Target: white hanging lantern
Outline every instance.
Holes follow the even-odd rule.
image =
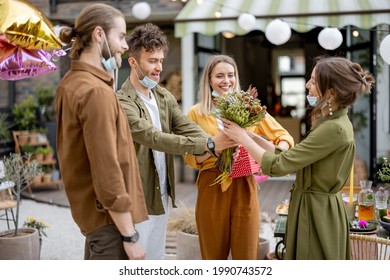
[[[142,20],[146,19],[151,13],[151,9],[150,5],[146,2],[137,2],[132,8],[132,13],[135,18]]]
[[[381,57],[382,57],[384,61],[388,64],[390,64],[390,35],[387,35],[383,40],[380,45],[380,49],[379,49]]]
[[[243,29],[247,31],[253,30],[256,24],[256,19],[254,15],[248,13],[244,13],[240,15],[238,19],[238,25]]]
[[[319,33],[318,37],[318,41],[321,47],[327,50],[334,50],[341,46],[343,39],[342,33],[336,28],[325,28]]]
[[[275,45],[281,45],[285,43],[290,39],[291,35],[291,29],[289,25],[285,22],[284,22],[279,19],[275,19],[270,22],[267,26],[265,31],[265,35],[268,41]]]

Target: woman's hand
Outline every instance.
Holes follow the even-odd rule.
[[[223,123],[224,127],[224,128],[219,130],[222,132],[230,138],[236,142],[242,144],[245,137],[249,137],[246,129],[241,127],[235,123],[226,119],[222,118],[221,119]]]

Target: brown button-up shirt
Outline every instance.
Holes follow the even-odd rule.
[[[113,82],[112,76],[108,73],[91,65],[78,61],[72,61],[71,69],[60,82],[57,90],[55,102],[58,126],[57,131],[57,149],[60,168],[73,218],[83,233],[87,234],[105,225],[113,223],[108,211],[123,212],[130,212],[135,223],[147,220],[147,212],[142,187],[137,160],[130,131],[125,114],[117,99],[112,86]]]

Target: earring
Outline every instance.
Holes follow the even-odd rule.
[[[332,110],[331,101],[329,100],[327,101],[329,110],[329,115],[332,116],[333,114]]]

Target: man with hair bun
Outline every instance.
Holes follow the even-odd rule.
[[[73,218],[86,238],[84,259],[89,260],[111,260],[144,259],[145,251],[138,241],[139,235],[135,228],[135,224],[147,220],[147,213],[138,166],[130,130],[127,123],[126,116],[115,95],[113,73],[122,63],[121,55],[129,48],[125,40],[126,32],[126,25],[123,14],[118,10],[105,4],[95,4],[83,9],[77,18],[74,28],[66,27],[61,30],[60,39],[65,43],[72,43],[71,54],[71,68],[62,79],[57,89],[55,103],[58,127],[57,132],[57,150],[60,167]]]

